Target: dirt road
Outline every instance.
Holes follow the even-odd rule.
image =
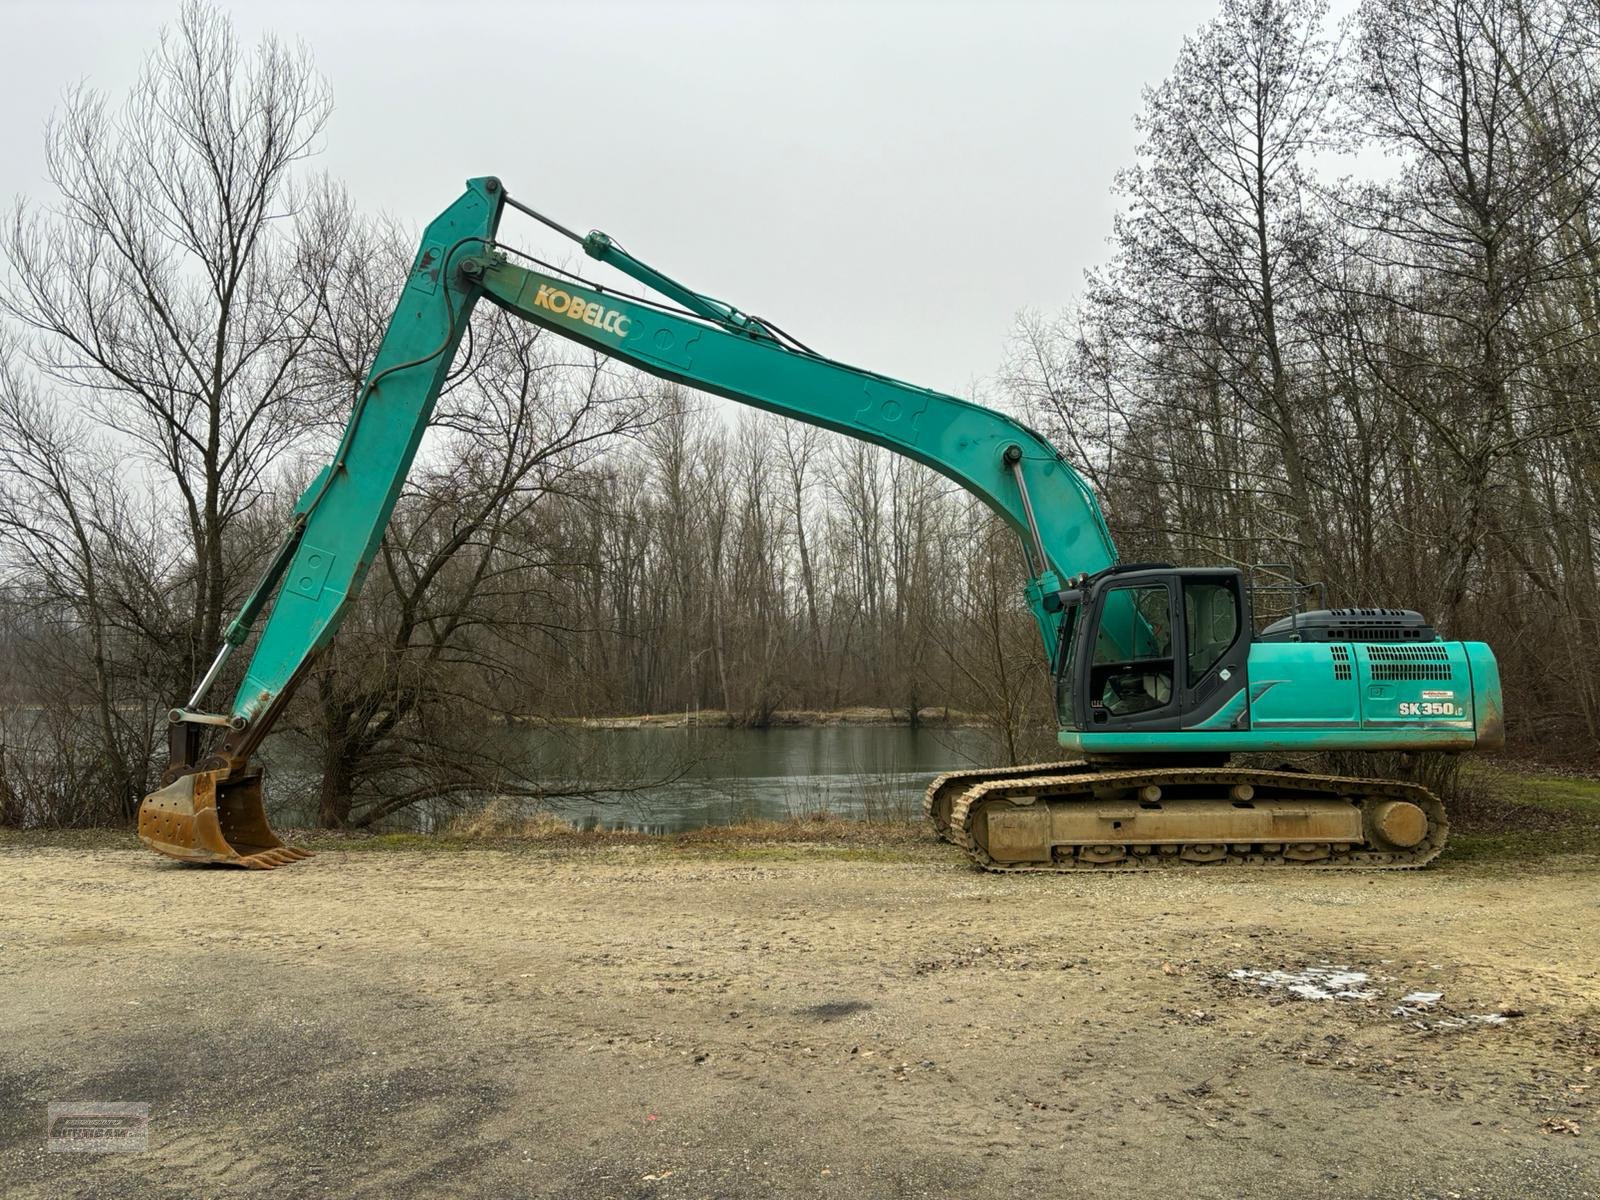
[[[1600,1197],[1600,863],[1549,858],[1527,873],[1470,865],[1395,875],[1194,873],[1060,879],[981,876],[940,847],[918,841],[908,862],[800,846],[734,853],[627,846],[578,851],[329,852],[289,870],[260,874],[184,870],[129,849],[0,848],[0,1189],[6,1196],[717,1197],[813,1196]],[[151,1147],[143,1154],[45,1153],[45,1104],[55,1099],[148,1101]],[[1298,999],[1291,981],[1245,974],[1331,964],[1371,977],[1332,981],[1348,998]]]

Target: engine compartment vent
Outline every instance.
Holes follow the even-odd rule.
[[[1334,663],[1334,677],[1336,681],[1348,681],[1352,679],[1352,670],[1349,647],[1342,644],[1334,644],[1330,648]]]
[[[1447,648],[1443,644],[1421,645],[1399,645],[1375,644],[1362,648],[1367,660],[1370,678],[1376,681],[1450,681],[1453,677],[1453,669]]]

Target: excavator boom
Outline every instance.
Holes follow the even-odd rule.
[[[485,298],[527,320],[660,377],[891,449],[942,473],[987,503],[1022,538],[1032,573],[1027,592],[1048,654],[1054,652],[1059,633],[1057,612],[1046,606],[1067,574],[1093,574],[1114,564],[1118,557],[1097,500],[1083,479],[1046,439],[1006,415],[949,395],[920,388],[720,323],[715,324],[512,263],[502,254],[463,264],[482,283]]]

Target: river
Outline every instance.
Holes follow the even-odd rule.
[[[529,770],[551,788],[600,789],[595,795],[547,799],[539,806],[581,828],[611,828],[670,833],[750,819],[788,819],[822,815],[886,820],[918,818],[926,784],[940,771],[999,760],[991,737],[980,729],[873,725],[827,725],[759,730],[715,727],[535,730],[507,735],[527,739]],[[286,825],[308,825],[312,814],[285,797],[296,792],[305,797],[315,783],[307,762],[278,754],[272,768],[275,784],[274,820]],[[432,830],[462,809],[426,808],[388,821],[386,828]]]

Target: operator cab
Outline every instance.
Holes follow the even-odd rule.
[[[1244,577],[1237,569],[1175,568],[1165,564],[1134,564],[1110,568],[1060,593],[1060,635],[1054,667],[1058,714],[1062,727],[1087,732],[1160,732],[1192,727],[1216,712],[1245,685],[1251,626]]]

